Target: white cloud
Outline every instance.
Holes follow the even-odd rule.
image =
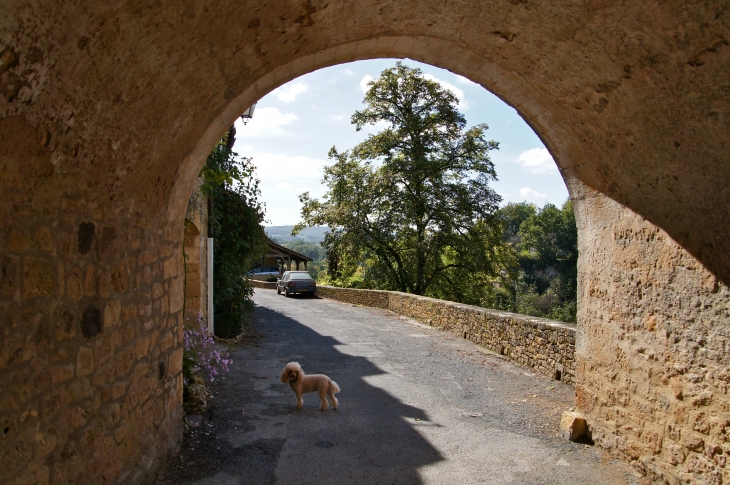
[[[250,155],[256,168],[256,176],[260,179],[261,199],[266,201],[266,219],[276,225],[287,224],[293,224],[300,220],[301,204],[297,196],[307,191],[315,198],[323,197],[326,187],[321,183],[324,166],[332,162],[328,159],[322,159],[303,156],[264,152],[259,153],[255,152]]]
[[[359,84],[361,89],[362,89],[363,93],[367,92],[369,88],[368,83],[373,80],[373,78],[370,74],[366,74],[362,79]]]
[[[293,113],[283,113],[278,109],[274,107],[263,107],[255,110],[253,118],[244,126],[240,119],[236,121],[237,140],[249,138],[256,138],[278,136],[286,135],[286,132],[282,127],[290,124],[299,118]],[[237,148],[238,153],[244,152]]]
[[[284,85],[274,90],[272,94],[276,96],[278,100],[286,103],[295,101],[298,95],[303,93],[308,90],[308,84],[297,82]]]
[[[260,153],[254,152],[249,155],[253,157],[253,162],[256,167],[256,173],[262,182],[274,186],[287,183],[298,186],[311,184],[315,188],[320,188],[323,171],[323,167],[331,162],[327,159],[311,158],[306,156],[269,153]]]
[[[348,77],[354,75],[355,73],[356,72],[349,69],[345,68],[341,70],[341,73]]]
[[[339,121],[345,118],[346,115],[344,114],[334,115],[333,113],[332,118],[334,119],[338,121]]]
[[[543,174],[557,171],[557,167],[552,157],[546,148],[533,148],[520,153],[515,161],[519,165],[528,173],[537,174]]]
[[[529,201],[533,201],[536,199],[547,199],[548,194],[542,193],[528,187],[525,187],[519,190],[520,196],[521,196]]]
[[[439,83],[441,87],[450,91],[456,96],[459,102],[459,106],[463,109],[468,109],[469,106],[467,101],[465,98],[465,94],[463,90],[459,88],[452,84],[442,80],[430,74],[427,73],[422,76],[426,79]]]

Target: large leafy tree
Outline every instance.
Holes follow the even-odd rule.
[[[307,226],[326,225],[332,229],[323,242],[328,251],[330,276],[336,278],[347,264],[364,266],[366,275],[380,287],[426,295],[433,289],[441,296],[459,300],[464,277],[475,272],[494,274],[497,265],[495,248],[500,244],[501,228],[497,229],[494,214],[501,199],[488,185],[497,177],[488,152],[498,148],[498,143],[485,138],[487,126],[482,124],[467,128],[465,117],[458,110],[456,96],[435,82],[425,78],[420,70],[398,63],[395,67],[385,70],[377,80],[371,81],[364,99],[365,109],[354,113],[351,120],[358,131],[367,125],[386,126],[349,151],[339,151],[333,147],[328,155],[335,162],[325,169],[324,181],[328,190],[321,200],[311,198],[308,192],[301,195],[303,221],[295,228],[295,232]]]

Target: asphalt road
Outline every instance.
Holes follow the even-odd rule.
[[[214,405],[199,427],[188,432],[180,451],[157,482],[195,485],[262,484],[628,484],[635,482],[624,463],[612,461],[596,447],[566,442],[557,433],[561,413],[572,405],[573,387],[535,374],[450,333],[435,329],[385,311],[316,298],[279,296],[272,290],[256,290],[256,320],[261,336],[251,344],[230,352],[235,361],[229,374],[211,385]],[[325,373],[341,386],[339,410],[320,411],[317,394],[305,394],[303,410],[295,411],[295,394],[277,379],[286,362],[298,361],[307,373]]]

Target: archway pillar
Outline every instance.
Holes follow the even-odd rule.
[[[576,406],[587,418],[595,443],[628,461],[653,480],[692,481],[701,465],[708,476],[722,474],[724,460],[713,459],[723,453],[730,416],[727,324],[730,320],[730,290],[662,230],[629,209],[576,181],[569,181],[578,223],[580,257],[579,266]]]
[[[106,190],[94,190],[81,171],[53,171],[51,151],[43,146],[43,133],[27,125],[22,117],[0,118],[0,193],[0,209],[5,219],[0,231],[0,364],[0,434],[0,482],[6,483],[148,483],[182,438],[182,406],[183,220],[175,225],[167,224],[165,211],[151,211],[132,196],[111,198]],[[27,167],[28,176],[20,177],[13,167]]]

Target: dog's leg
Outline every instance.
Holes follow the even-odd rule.
[[[328,408],[329,404],[326,399],[327,390],[321,384],[318,390],[318,393],[321,400],[321,404],[320,411],[324,411]]]
[[[339,403],[337,399],[334,394],[334,393],[332,388],[331,385],[328,391],[328,395],[331,402],[334,410],[337,410]]]
[[[297,400],[297,404],[296,409],[298,410],[302,409],[303,405],[302,393],[296,393]]]

